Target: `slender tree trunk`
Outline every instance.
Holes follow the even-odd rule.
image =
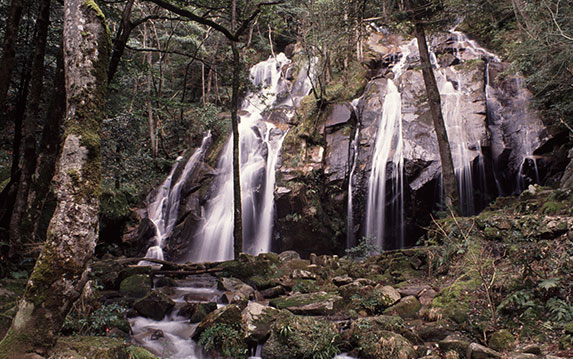
[[[23,230],[31,235],[38,235],[39,220],[44,208],[50,190],[52,178],[54,174],[57,158],[60,147],[62,121],[65,113],[65,83],[63,65],[63,54],[61,50],[57,57],[57,65],[56,72],[50,104],[49,104],[38,152],[38,157],[32,187],[28,197],[26,216],[23,221],[23,226],[31,230]]]
[[[23,0],[12,0],[8,17],[6,24],[6,28],[4,37],[2,57],[0,60],[0,110],[3,110],[10,84],[11,76],[15,58],[15,48],[18,37],[18,30],[23,8]],[[4,127],[5,123],[0,123],[0,127]]]
[[[108,73],[108,83],[111,82],[116,72],[128,41],[130,35],[132,31],[135,26],[131,23],[130,18],[133,6],[135,0],[128,0],[126,4],[122,13],[122,19],[118,30],[117,35],[113,43],[113,47]]]
[[[441,99],[431,64],[423,25],[419,23],[415,23],[415,34],[417,41],[421,60],[423,76],[434,127],[437,138],[440,155],[442,171],[442,180],[445,203],[447,208],[459,213],[459,197],[457,183],[447,132],[442,113],[441,106]]]
[[[240,142],[238,126],[239,126],[238,107],[238,102],[241,70],[240,55],[235,42],[231,42],[233,57],[233,72],[232,87],[231,114],[233,134],[233,177],[234,199],[234,258],[237,259],[242,249],[243,238],[242,227],[242,206],[241,193],[240,170]]]
[[[10,224],[10,237],[11,247],[16,248],[23,243],[22,232],[22,219],[26,210],[26,205],[33,174],[36,166],[36,158],[37,128],[39,127],[38,114],[43,87],[44,69],[44,58],[46,46],[49,23],[50,7],[50,0],[40,0],[40,10],[36,22],[36,28],[35,47],[31,75],[29,95],[27,103],[27,108],[23,120],[22,130],[23,136],[23,157],[16,198],[12,213]],[[31,234],[29,228],[24,232]]]
[[[64,140],[55,178],[55,192],[57,196],[57,206],[48,230],[46,242],[28,282],[27,287],[19,305],[19,309],[8,332],[0,344],[0,359],[17,358],[33,352],[43,354],[53,346],[66,316],[74,302],[79,296],[87,280],[87,267],[94,251],[98,230],[98,217],[101,174],[100,134],[107,81],[107,72],[110,53],[109,40],[101,11],[93,1],[77,0],[64,0],[64,56],[66,88],[66,115]]]

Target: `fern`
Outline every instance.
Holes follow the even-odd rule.
[[[548,300],[546,304],[546,308],[548,311],[550,320],[561,323],[565,323],[573,320],[573,304],[565,301],[559,298],[552,297]]]

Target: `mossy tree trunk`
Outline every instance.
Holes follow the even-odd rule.
[[[107,81],[107,74],[110,52],[109,34],[101,11],[93,0],[64,0],[64,31],[63,35],[66,99],[65,134],[54,180],[57,206],[49,226],[45,245],[37,261],[19,305],[19,309],[8,332],[0,344],[0,359],[23,357],[27,353],[44,353],[53,346],[66,316],[75,300],[79,297],[87,279],[86,267],[93,254],[98,231],[98,216],[101,173],[100,132]]]

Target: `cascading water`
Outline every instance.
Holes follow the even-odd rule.
[[[275,172],[281,145],[286,132],[269,122],[263,121],[262,115],[264,111],[276,106],[296,106],[299,100],[309,92],[309,86],[306,80],[296,82],[292,92],[287,96],[280,96],[288,93],[286,82],[283,75],[283,68],[291,62],[282,53],[254,66],[250,72],[250,80],[259,91],[250,93],[245,99],[242,104],[239,128],[240,140],[241,185],[243,228],[243,251],[253,254],[270,251],[274,216],[274,194]],[[232,166],[232,139],[230,137],[217,166],[219,172],[214,185],[214,193],[204,211],[202,227],[196,235],[193,248],[189,256],[190,260],[198,262],[223,260],[232,258],[233,250],[233,189]]]
[[[359,149],[359,141],[360,135],[359,124],[355,131],[355,135],[350,148],[351,152],[349,158],[351,158],[351,169],[349,173],[347,196],[347,239],[346,248],[352,248],[355,244],[355,235],[353,205],[353,187],[354,175],[358,161]],[[357,105],[360,99],[354,99],[351,104],[354,112],[358,119],[358,112]]]
[[[210,131],[203,139],[200,147],[190,156],[185,165],[176,182],[172,185],[173,179],[182,157],[178,158],[169,175],[159,188],[154,199],[148,206],[147,210],[149,220],[153,223],[155,234],[154,240],[156,245],[149,247],[145,256],[147,258],[164,260],[164,255],[163,250],[165,242],[171,234],[177,219],[181,190],[190,173],[196,169],[198,164],[202,161],[206,150],[210,144],[211,136]],[[141,265],[150,264],[146,262],[140,262]]]
[[[384,238],[385,234],[387,197],[386,185],[388,169],[388,163],[391,163],[392,185],[390,192],[392,197],[390,201],[393,210],[391,216],[398,216],[398,221],[393,224],[400,223],[403,216],[402,209],[403,179],[402,173],[403,167],[403,147],[401,113],[401,96],[393,80],[387,79],[387,92],[384,98],[383,111],[379,121],[378,131],[372,163],[372,168],[369,180],[368,190],[367,209],[366,236],[373,239],[375,245],[381,248],[385,248]],[[400,235],[400,242],[404,239]],[[399,225],[400,231],[403,226]],[[402,247],[402,243],[397,244]]]
[[[391,224],[397,229],[397,242],[393,246],[402,247],[404,242],[403,183],[403,166],[404,162],[403,149],[401,102],[401,95],[393,80],[388,79],[386,94],[383,101],[382,113],[378,121],[378,129],[372,162],[372,167],[369,179],[366,212],[366,237],[372,239],[375,245],[383,249],[388,247],[384,240],[388,217],[392,220]],[[402,51],[402,56],[399,62],[393,66],[394,79],[398,79],[406,66],[411,43],[400,47]],[[390,172],[392,176],[392,183],[390,191],[386,190],[387,174]],[[390,213],[386,213],[386,206],[390,206]],[[389,162],[392,166],[390,171],[388,167]],[[390,192],[390,198],[386,197]]]

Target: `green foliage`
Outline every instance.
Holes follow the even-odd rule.
[[[559,298],[553,297],[546,302],[546,308],[549,314],[549,319],[552,321],[562,323],[566,323],[573,320],[573,303],[567,302]]]
[[[351,248],[346,249],[345,252],[348,257],[352,259],[358,260],[362,260],[368,256],[377,254],[383,251],[382,249],[374,243],[374,238],[368,237],[362,237],[359,241],[357,245]]]
[[[243,331],[239,323],[230,325],[222,323],[218,323],[211,326],[201,333],[198,342],[201,345],[208,351],[218,351],[223,357],[240,358],[247,358],[248,349],[242,338]]]
[[[127,311],[126,307],[114,303],[114,304],[103,305],[93,311],[88,311],[87,313],[81,310],[77,310],[73,311],[67,316],[63,326],[63,332],[69,335],[73,334],[78,335],[86,335],[101,336],[106,335],[107,330],[116,327],[125,331],[125,329],[129,329],[129,324],[126,325],[125,315]]]

